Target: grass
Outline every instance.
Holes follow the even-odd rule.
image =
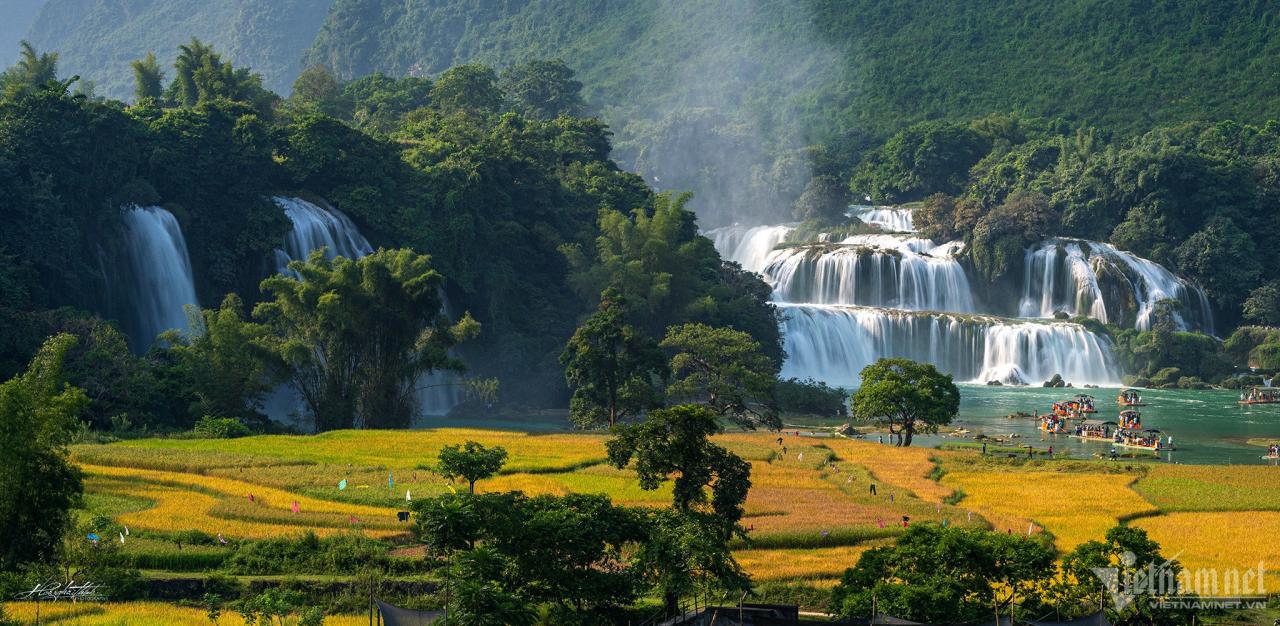
[[[1232,511],[1265,510],[1280,511],[1280,467],[1256,466],[1205,466],[1161,465],[1152,468],[1147,476],[1136,483],[1136,491],[1164,511]]]
[[[871,545],[859,545],[809,549],[755,549],[734,551],[734,556],[745,570],[758,582],[809,580],[824,580],[841,577],[845,569],[854,566],[862,553],[869,549]]]
[[[1255,512],[1178,512],[1149,517],[1133,521],[1132,525],[1146,530],[1151,538],[1161,544],[1163,553],[1168,557],[1175,557],[1185,566],[1191,568],[1214,568],[1218,570],[1258,568],[1260,562],[1266,570],[1267,590],[1272,591],[1280,588],[1280,511],[1259,511]]]
[[[943,522],[1014,532],[1049,532],[1062,552],[1102,534],[1121,521],[1148,529],[1169,554],[1181,553],[1188,564],[1233,564],[1258,555],[1280,564],[1280,549],[1269,543],[1280,527],[1280,469],[1263,467],[1201,467],[993,457],[962,451],[891,447],[867,441],[787,435],[739,432],[718,436],[715,440],[752,463],[751,488],[745,506],[749,541],[734,545],[745,568],[765,584],[825,584],[838,577],[864,550],[901,534],[904,514],[914,524]],[[217,567],[226,550],[211,546],[175,546],[176,533],[194,529],[236,540],[296,535],[309,530],[323,536],[354,529],[380,538],[406,533],[393,514],[404,507],[405,489],[419,499],[458,488],[430,470],[430,462],[441,447],[471,439],[507,448],[511,456],[503,474],[477,483],[480,491],[520,490],[530,494],[600,493],[632,506],[668,506],[670,487],[644,492],[631,470],[613,468],[604,461],[603,436],[580,434],[543,435],[472,429],[443,429],[421,431],[341,432],[309,437],[282,436],[221,440],[155,439],[76,447],[74,453],[87,472],[86,514],[112,516],[136,532],[121,552],[141,568],[179,572]],[[395,472],[395,489],[387,489],[387,472]],[[1231,545],[1219,546],[1219,533]]]
[[[511,454],[506,472],[567,470],[605,461],[604,436],[580,434],[543,434],[477,429],[434,429],[391,431],[335,431],[309,436],[266,435],[233,439],[140,439],[95,446],[75,446],[72,456],[85,463],[140,467],[137,460],[138,450],[147,450],[149,463],[177,465],[202,470],[239,466],[270,465],[309,463],[405,470],[432,466],[441,448],[467,440],[474,440],[486,446],[502,445]]]
[[[945,453],[925,448],[897,448],[867,441],[843,439],[833,439],[828,444],[834,452],[844,460],[869,468],[873,476],[880,481],[904,490],[921,499],[931,502],[940,502],[951,493],[951,489],[928,478],[936,466],[934,457]]]
[[[1127,474],[1071,471],[1021,470],[1011,468],[1006,472],[952,470],[943,479],[943,483],[967,494],[962,504],[988,515],[1001,523],[996,525],[1012,532],[1025,532],[1028,525],[1033,524],[1051,533],[1059,550],[1066,551],[1085,541],[1099,538],[1122,519],[1157,510],[1128,487],[1135,477]]]
[[[103,626],[210,626],[205,610],[178,606],[157,602],[103,603],[62,603],[39,603],[40,623],[50,625]],[[10,602],[3,605],[10,617],[22,623],[35,623],[37,608],[34,602]],[[353,616],[329,616],[324,620],[325,626],[360,626],[369,622],[365,615]],[[236,612],[228,610],[219,618],[218,626],[244,626],[244,621]],[[295,616],[284,622],[290,625],[297,623]]]

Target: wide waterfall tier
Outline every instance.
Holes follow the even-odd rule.
[[[853,206],[847,214],[851,217],[856,218],[866,224],[876,226],[885,231],[908,233],[915,232],[912,213],[910,209],[895,207]]]
[[[880,358],[898,357],[930,363],[961,381],[1037,384],[1059,373],[1072,384],[1117,384],[1122,376],[1115,362],[1109,340],[1073,323],[1029,321],[987,316],[956,315],[858,307],[779,304],[784,320],[783,324],[787,359],[782,369],[782,377],[811,378],[844,387],[858,386],[860,371]]]
[[[1027,251],[1025,257],[1022,295],[1018,315],[1025,317],[1052,318],[1058,311],[1073,316],[1087,316],[1108,323],[1148,330],[1154,321],[1157,304],[1164,300],[1173,300],[1181,305],[1174,316],[1180,329],[1213,332],[1213,318],[1209,300],[1201,288],[1177,276],[1159,264],[1119,250],[1109,244],[1082,240],[1060,238],[1050,240]]]
[[[283,209],[293,226],[285,238],[283,248],[276,250],[277,270],[284,273],[290,260],[304,260],[314,251],[323,249],[326,257],[331,259],[339,256],[353,259],[365,256],[373,252],[373,248],[351,220],[336,208],[320,206],[299,198],[289,197],[272,197],[273,201]]]
[[[964,267],[955,256],[963,247],[959,242],[938,246],[926,239],[887,235],[856,235],[836,244],[811,244],[778,249],[770,254],[762,273],[774,289],[774,301],[785,303],[837,304],[895,308],[922,311],[948,311],[970,313],[976,311],[971,284]]]
[[[132,206],[122,212],[128,273],[124,280],[129,310],[126,317],[126,325],[135,349],[146,350],[159,334],[170,329],[188,330],[186,311],[188,305],[199,306],[195,291],[191,264],[186,243],[178,221],[168,210],[154,206],[142,207]]]
[[[790,225],[783,225],[748,227],[734,225],[711,230],[705,233],[713,242],[723,259],[737,263],[747,270],[758,273],[763,271],[772,252],[785,241],[787,237],[795,228]]]

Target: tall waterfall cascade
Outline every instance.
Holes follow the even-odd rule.
[[[276,250],[277,272],[288,273],[287,264],[293,260],[304,260],[315,251],[324,250],[325,257],[331,259],[338,257],[357,259],[372,253],[373,248],[351,219],[336,208],[318,205],[296,197],[272,197],[273,201],[282,208],[292,224],[292,229],[285,237],[282,248]],[[445,415],[462,400],[462,394],[456,383],[457,376],[449,372],[436,371],[421,377],[415,385],[420,414],[427,416]],[[296,409],[296,401],[287,399],[277,399],[276,403],[287,409]]]
[[[1050,239],[1026,251],[1021,298],[1012,302],[982,302],[975,294],[972,268],[963,257],[964,242],[938,243],[916,236],[910,208],[856,206],[848,214],[881,231],[836,239],[818,236],[816,241],[793,241],[794,225],[719,228],[707,233],[724,258],[760,274],[773,289],[772,299],[782,312],[785,348],[788,356],[782,376],[814,379],[841,386],[856,386],[860,370],[881,357],[901,357],[931,363],[962,381],[1034,384],[1058,374],[1073,384],[1118,384],[1122,376],[1108,337],[1092,332],[1081,324],[1055,319],[1061,313],[1144,329],[1151,327],[1159,301],[1172,299],[1183,304],[1176,320],[1183,329],[1212,331],[1212,311],[1202,289],[1157,264],[1103,243],[1061,238]]]
[[[1180,329],[1213,333],[1213,316],[1209,300],[1201,288],[1177,276],[1159,264],[1119,250],[1110,244],[1056,237],[1028,250],[1025,255],[1025,269],[1019,316],[1051,318],[1058,312],[1091,317],[1104,322],[1149,329],[1154,321],[1158,302],[1172,300],[1181,304],[1173,315]]]
[[[879,227],[883,230],[891,232],[901,232],[906,233],[915,232],[911,209],[892,207],[854,206],[848,213],[849,217],[854,217],[866,224]]]
[[[326,257],[331,259],[339,256],[353,259],[365,256],[373,252],[373,248],[350,219],[335,208],[323,207],[299,198],[287,197],[272,197],[273,201],[282,208],[292,224],[292,229],[286,236],[282,248],[276,250],[277,272],[286,273],[288,261],[305,260],[313,251],[323,249]]]
[[[136,349],[145,349],[165,330],[189,331],[185,308],[189,305],[200,306],[195,292],[192,268],[184,236],[177,220],[168,210],[154,206],[129,206],[122,211],[127,277],[122,281],[127,291],[127,301],[131,309],[126,316],[126,326]]]

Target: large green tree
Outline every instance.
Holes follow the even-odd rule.
[[[538,119],[551,119],[561,115],[580,116],[585,112],[586,106],[581,94],[583,84],[574,78],[574,72],[561,60],[533,60],[505,68],[500,77],[501,88],[514,103],[518,111],[527,117]]]
[[[276,385],[279,361],[270,347],[269,329],[267,325],[246,320],[243,301],[235,294],[227,294],[218,310],[189,311],[191,334],[173,333],[168,336],[173,351],[182,362],[189,374],[196,405],[191,413],[203,416],[234,418],[251,423],[265,421],[260,412],[262,398]]]
[[[718,416],[713,410],[701,405],[680,405],[652,411],[644,422],[620,426],[615,431],[615,436],[606,443],[610,462],[619,469],[627,467],[633,462],[642,489],[653,490],[669,480],[673,481],[673,506],[680,511],[704,511],[712,513],[720,520],[726,537],[737,531],[737,524],[743,516],[742,506],[750,487],[750,465],[732,452],[710,441],[710,436],[724,432]]]
[[[130,65],[134,73],[135,85],[134,97],[136,102],[141,102],[148,99],[157,100],[163,96],[163,72],[153,52],[148,52],[144,58],[132,61]]]
[[[948,424],[958,414],[960,394],[950,375],[940,373],[933,365],[897,358],[878,360],[861,371],[861,385],[852,397],[852,414],[856,419],[877,421],[887,425],[892,435],[897,435],[897,445],[910,447],[914,434],[936,432],[941,425]]]
[[[875,548],[863,554],[854,567],[847,569],[832,593],[832,606],[838,614],[848,617],[864,617],[876,612],[925,623],[974,622],[994,614],[1000,617],[1021,594],[1031,593],[1054,574],[1055,551],[1045,540],[972,528],[914,525],[898,538],[893,546]],[[1036,599],[1021,597],[1034,606]]]
[[[570,417],[580,428],[610,427],[637,416],[644,411],[660,407],[663,399],[661,386],[667,374],[665,358],[656,341],[642,334],[634,327],[625,322],[625,299],[616,289],[608,289],[602,294],[599,309],[582,323],[566,345],[559,362],[565,367],[565,380],[573,390],[570,406]]]
[[[437,370],[461,371],[463,364],[448,352],[456,344],[479,333],[478,324],[466,314],[457,324],[447,319],[440,294],[443,277],[432,267],[430,257],[407,250],[381,250],[357,260],[341,258],[328,259],[318,250],[307,260],[291,262],[289,268],[295,275],[276,275],[263,280],[262,289],[271,299],[257,306],[254,313],[269,322],[279,338],[273,348],[290,369],[293,384],[300,390],[319,430],[356,427],[387,428],[408,426],[416,411],[416,387],[421,376]]]
[[[461,445],[444,446],[439,453],[435,470],[447,479],[461,478],[467,481],[469,493],[474,494],[476,481],[493,476],[498,472],[506,461],[508,454],[504,447],[499,446],[487,447],[470,440]]]
[[[704,403],[720,417],[732,420],[745,428],[761,426],[776,430],[781,426],[775,394],[779,368],[777,362],[765,355],[760,346],[749,334],[729,328],[715,328],[702,324],[686,324],[670,328],[660,345],[674,352],[671,362],[672,381],[667,393],[678,400]]]
[[[11,571],[26,563],[51,561],[72,521],[71,508],[78,503],[82,492],[81,472],[69,462],[67,447],[78,428],[78,418],[89,402],[84,392],[65,383],[62,374],[63,358],[77,340],[71,334],[61,334],[46,340],[24,373],[0,385],[0,449],[4,449],[4,462],[0,464],[0,527],[6,528],[6,540],[0,544],[0,571]]]

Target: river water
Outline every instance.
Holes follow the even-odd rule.
[[[1143,400],[1149,406],[1141,407],[1143,428],[1156,428],[1174,439],[1175,451],[1161,453],[1160,461],[1191,464],[1275,464],[1262,458],[1267,448],[1246,444],[1247,440],[1259,438],[1280,442],[1280,404],[1240,406],[1238,392],[1226,390],[1141,390]],[[1114,399],[1119,389],[1047,389],[1040,387],[991,387],[983,385],[961,384],[961,412],[953,426],[990,436],[1020,435],[1012,444],[1020,446],[1030,445],[1042,449],[1053,446],[1055,455],[1064,454],[1079,458],[1109,455],[1110,446],[1102,442],[1083,441],[1063,435],[1050,435],[1039,430],[1037,420],[1030,418],[1006,418],[1010,414],[1018,411],[1046,413],[1054,401],[1066,400],[1081,392],[1095,396],[1098,412],[1092,418],[1115,421],[1120,410]],[[974,440],[941,435],[916,437],[914,444],[929,446]],[[1156,455],[1119,447],[1120,452],[1134,452],[1141,456]]]

